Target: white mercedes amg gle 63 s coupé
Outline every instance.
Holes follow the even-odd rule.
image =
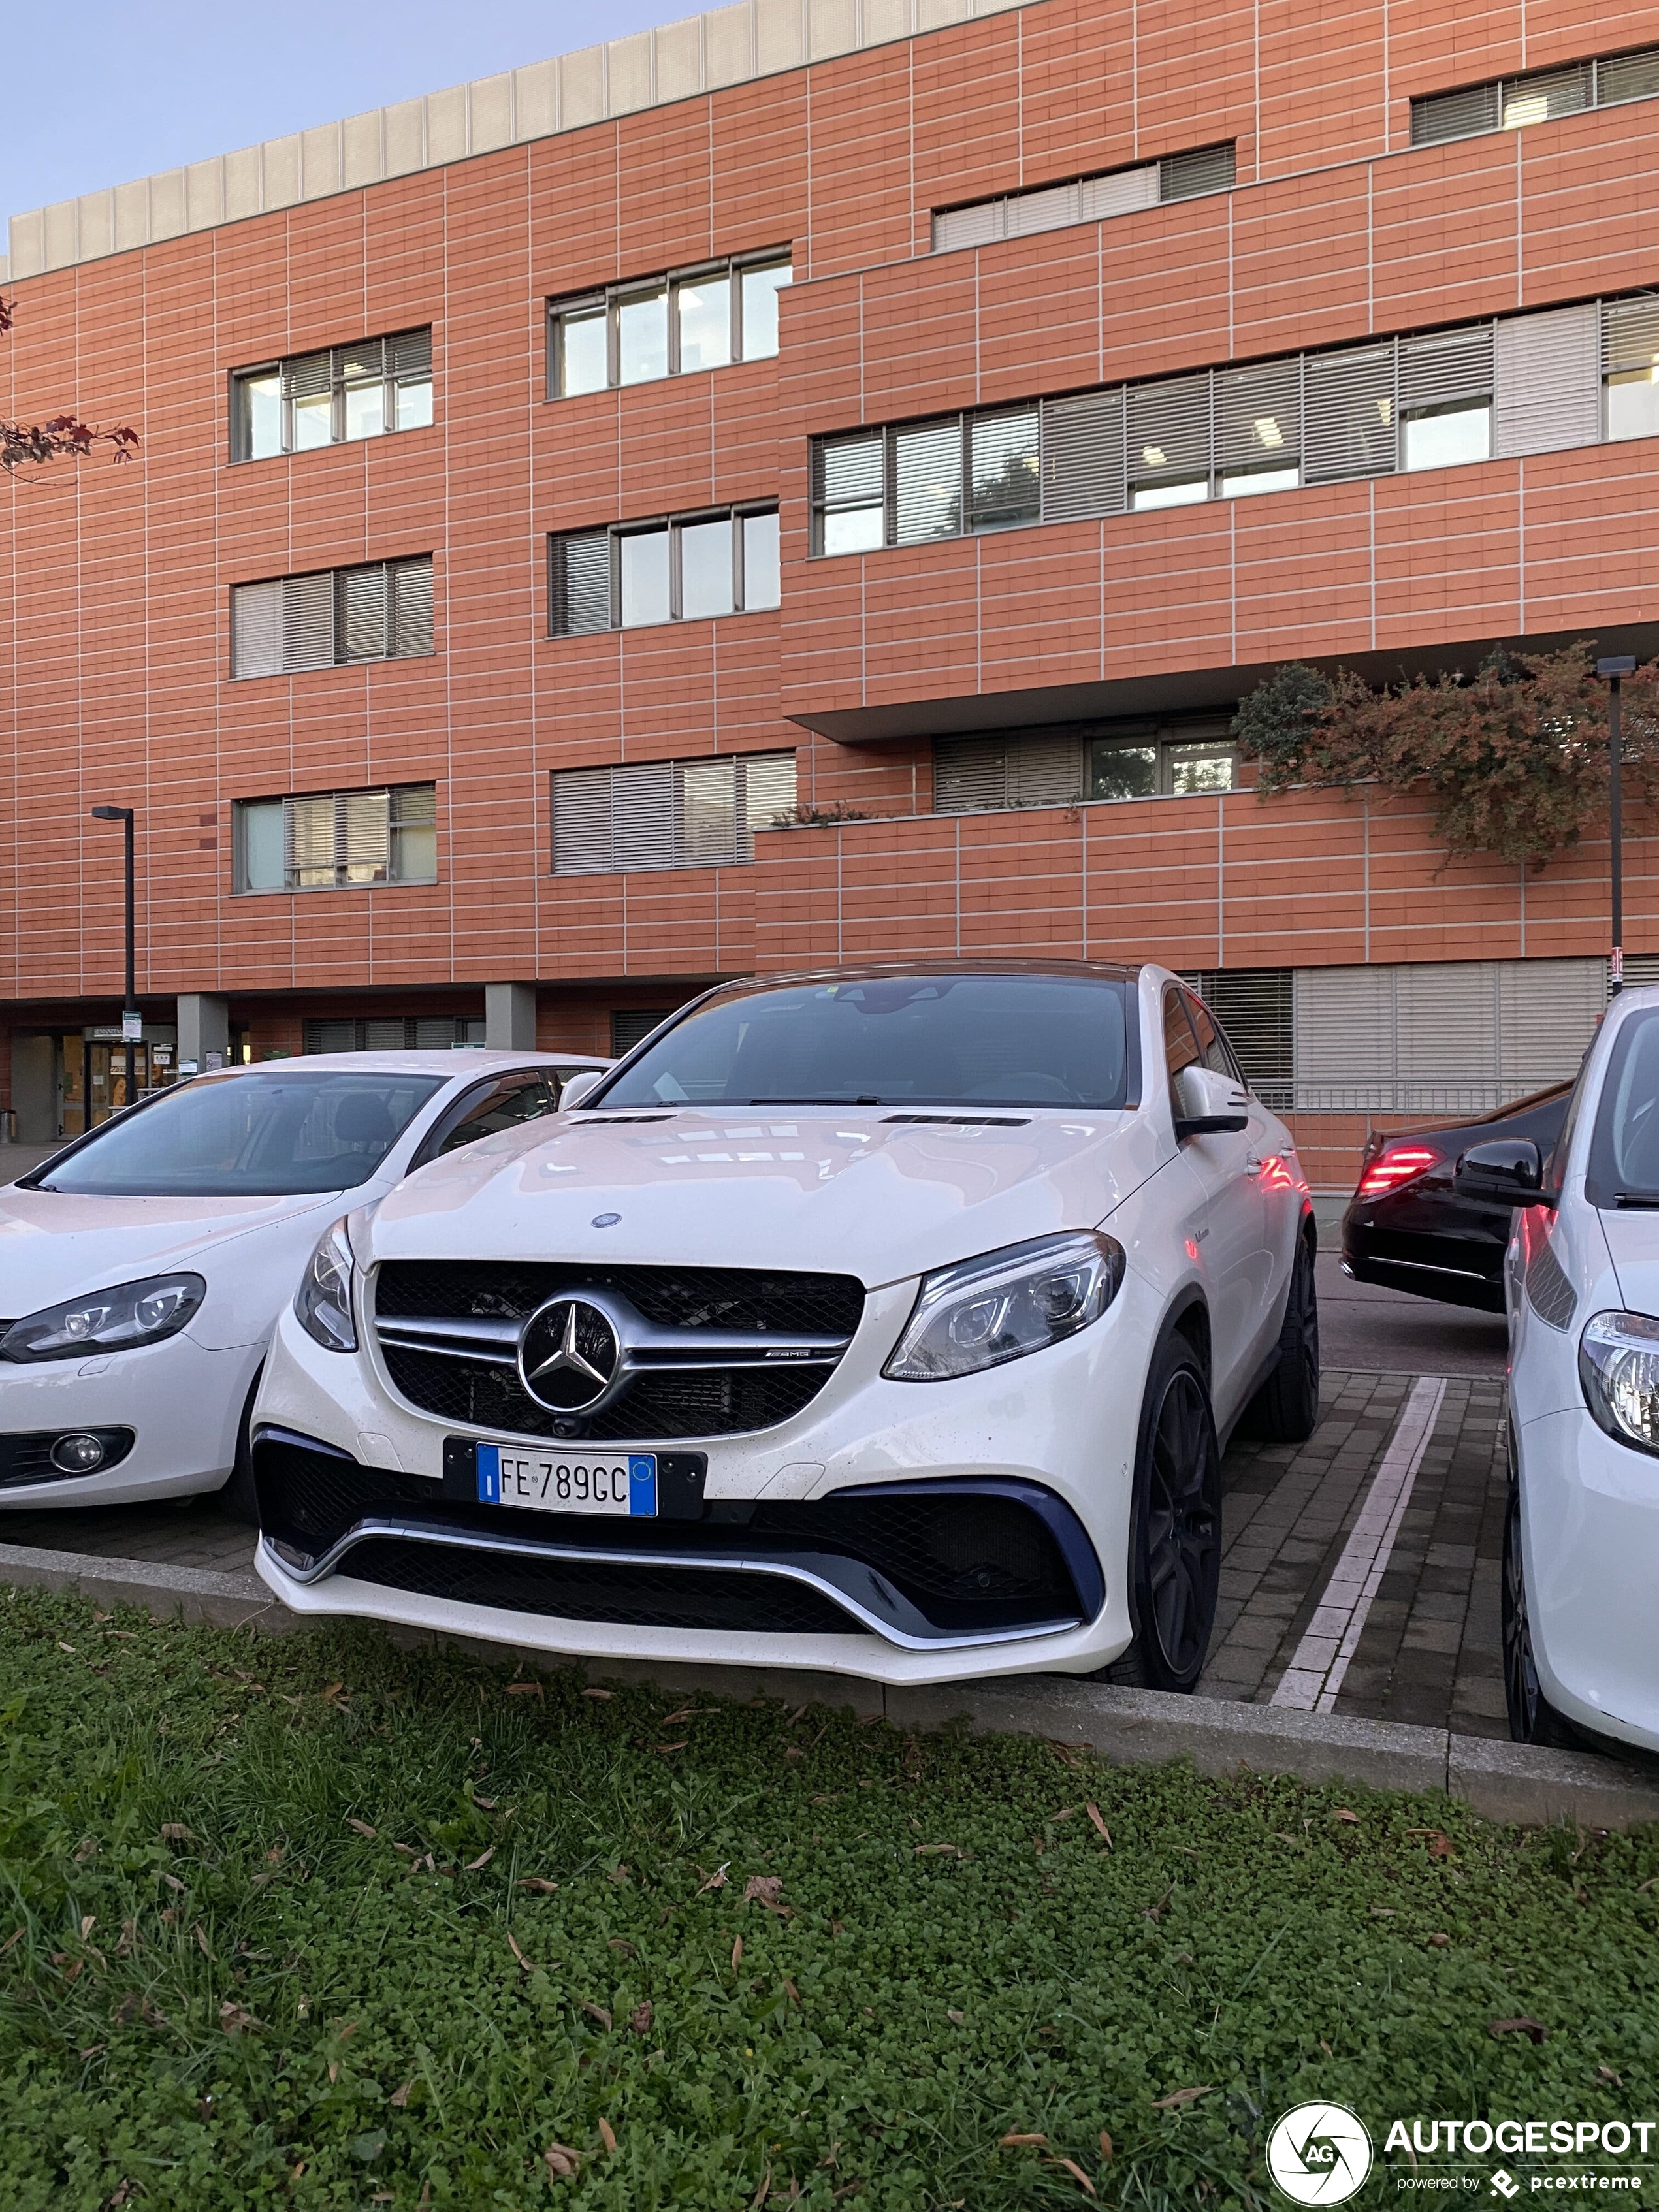
[[[549,1125],[501,1133],[432,1166],[328,1229],[276,1333],[254,1416],[260,1574],[295,1613],[368,1616],[575,1656],[800,1666],[902,1682],[1056,1670],[1190,1690],[1201,1670],[1216,1606],[1220,1542],[1220,1444],[1236,1425],[1285,1441],[1311,1431],[1319,1401],[1312,1206],[1288,1131],[1252,1097],[1206,1006],[1163,968],[1024,961],[848,968],[719,987],[683,1010]]]

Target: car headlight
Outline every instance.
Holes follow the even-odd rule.
[[[113,1352],[161,1341],[183,1329],[200,1306],[206,1293],[205,1279],[192,1272],[157,1276],[118,1285],[39,1310],[14,1322],[0,1338],[0,1358],[20,1362],[64,1359],[99,1352]]]
[[[315,1342],[332,1352],[350,1352],[357,1346],[351,1304],[352,1255],[344,1218],[332,1224],[319,1241],[307,1264],[293,1305],[297,1320]]]
[[[1617,1440],[1659,1456],[1659,1319],[1621,1310],[1595,1314],[1584,1327],[1580,1340],[1578,1366],[1586,1405],[1601,1427]]]
[[[1095,1231],[1053,1236],[998,1250],[926,1276],[899,1344],[883,1370],[891,1379],[921,1381],[944,1379],[983,1370],[1031,1353],[1076,1334],[1105,1312],[1124,1279],[1124,1249],[1111,1237]]]

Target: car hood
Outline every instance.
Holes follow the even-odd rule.
[[[216,1245],[315,1210],[334,1218],[343,1208],[341,1193],[219,1198],[110,1198],[12,1187],[0,1189],[0,1312],[9,1320],[90,1291],[188,1265]]]
[[[682,1112],[629,1122],[572,1121],[549,1139],[509,1132],[432,1165],[387,1196],[367,1234],[369,1258],[547,1260],[793,1268],[851,1273],[872,1287],[1028,1238],[1096,1224],[1162,1163],[1158,1137],[1146,1116],[1115,1112],[984,1110],[996,1126],[934,1117],[908,1121],[857,1108],[823,1114]]]
[[[1659,1212],[1608,1210],[1597,1213],[1618,1280],[1620,1296],[1626,1310],[1659,1318]]]

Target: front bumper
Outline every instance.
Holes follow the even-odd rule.
[[[1659,1579],[1659,1460],[1607,1437],[1582,1407],[1550,1413],[1522,1425],[1517,1431],[1525,1573],[1534,1657],[1547,1698],[1561,1713],[1585,1728],[1629,1743],[1659,1751],[1659,1616],[1653,1594]]]
[[[1125,1568],[1133,1461],[1145,1375],[1159,1315],[1152,1294],[1132,1273],[1108,1315],[1074,1339],[1000,1368],[939,1385],[890,1382],[879,1371],[912,1303],[912,1289],[871,1294],[864,1323],[829,1384],[796,1418],[763,1431],[662,1446],[706,1461],[702,1514],[695,1530],[664,1522],[644,1546],[627,1520],[579,1533],[562,1516],[485,1510],[483,1526],[459,1532],[442,1510],[444,1443],[456,1430],[397,1398],[367,1354],[325,1352],[286,1314],[279,1323],[256,1413],[256,1431],[279,1429],[404,1484],[403,1517],[419,1530],[375,1526],[373,1553],[349,1547],[330,1567],[287,1535],[269,1446],[255,1448],[265,1530],[256,1564],[270,1589],[299,1613],[346,1613],[575,1656],[810,1668],[902,1684],[1038,1671],[1094,1672],[1130,1642]],[[940,1613],[936,1586],[905,1577],[884,1555],[831,1546],[811,1516],[848,1506],[852,1493],[897,1487],[908,1492],[1024,1498],[1036,1522],[1073,1530],[1064,1605],[1033,1585],[1018,1620],[1006,1612],[976,1628],[971,1607]],[[623,1570],[651,1580],[667,1565],[700,1602],[641,1602]],[[475,1558],[495,1528],[514,1564],[478,1572]],[[428,1563],[434,1550],[474,1553],[465,1571],[435,1572]],[[588,1585],[561,1611],[562,1577],[584,1573]],[[787,1583],[800,1601],[779,1612],[778,1589]],[[367,1513],[377,1523],[398,1519],[375,1501]]]
[[[210,1491],[222,1486],[234,1464],[240,1423],[262,1353],[260,1346],[213,1351],[197,1343],[187,1329],[160,1344],[91,1358],[23,1364],[0,1362],[0,1436],[12,1439],[42,1439],[76,1431],[130,1431],[132,1445],[113,1465],[83,1476],[0,1480],[0,1510],[101,1505]],[[41,1451],[32,1446],[0,1455],[0,1460],[27,1473],[40,1464]]]

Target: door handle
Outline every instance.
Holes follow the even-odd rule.
[[[1266,1164],[1261,1157],[1253,1155],[1247,1159],[1245,1165],[1245,1172],[1247,1176],[1254,1177],[1261,1174]]]

